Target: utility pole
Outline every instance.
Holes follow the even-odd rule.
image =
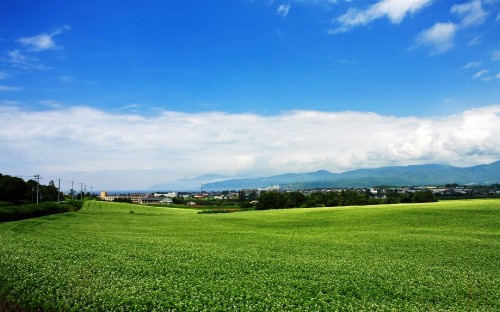
[[[80,195],[82,201],[83,199],[83,183],[80,183],[81,187],[81,197]]]
[[[36,193],[36,202],[38,206],[39,203],[39,184],[40,176],[41,175],[37,174],[34,176],[37,182]]]
[[[71,195],[73,201],[74,199],[74,181],[71,181]]]
[[[58,182],[58,194],[57,192],[58,204],[60,201],[60,180],[61,180],[59,177]]]

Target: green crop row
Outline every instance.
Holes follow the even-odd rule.
[[[500,308],[500,200],[479,200],[422,204],[356,207],[250,211],[227,214],[197,214],[196,210],[148,207],[119,203],[87,202],[80,211],[34,219],[0,224],[0,298],[29,310],[66,311],[235,311],[360,311],[364,310],[445,311],[494,311]]]

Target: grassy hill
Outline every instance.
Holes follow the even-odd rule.
[[[190,209],[158,208],[115,203],[89,202],[78,212],[0,224],[0,299],[30,310],[148,311],[181,310],[244,310],[248,311],[319,310],[500,310],[500,200],[475,200],[403,205],[252,211],[227,214],[200,214]]]

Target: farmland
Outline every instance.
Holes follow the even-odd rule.
[[[149,207],[118,203],[86,202],[81,211],[0,224],[0,299],[30,310],[148,311],[157,310],[244,310],[248,311],[283,310],[500,310],[500,199],[415,204],[253,211],[219,214],[198,214],[196,210]]]

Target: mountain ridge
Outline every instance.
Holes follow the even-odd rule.
[[[263,188],[275,185],[292,189],[309,188],[359,187],[371,187],[379,185],[404,186],[411,185],[442,185],[450,183],[467,184],[491,184],[500,182],[500,160],[489,164],[466,167],[458,167],[440,164],[432,164],[401,166],[391,166],[368,169],[359,169],[338,173],[334,173],[324,170],[305,173],[288,173],[266,177],[230,179],[203,184],[203,189],[208,190],[239,189],[246,189]]]

